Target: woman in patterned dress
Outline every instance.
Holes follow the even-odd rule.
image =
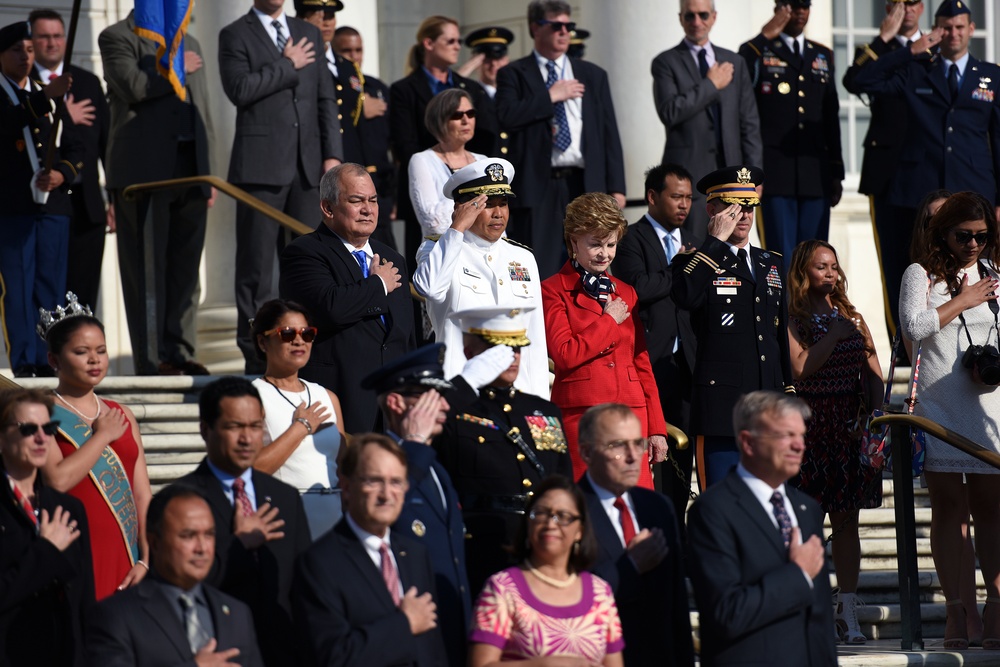
[[[577,658],[582,664],[622,667],[624,642],[613,592],[606,582],[585,570],[594,560],[596,547],[583,495],[569,479],[555,474],[542,481],[527,504],[525,534],[515,543],[520,551],[521,565],[503,570],[489,578],[475,606],[471,636],[470,667],[482,667],[499,662],[528,661],[535,665],[562,664],[569,658]]]
[[[860,435],[855,426],[863,400],[869,410],[881,403],[883,388],[881,371],[869,329],[848,298],[846,277],[839,265],[835,249],[825,241],[811,240],[799,244],[792,255],[788,282],[789,304],[789,347],[796,393],[810,404],[812,416],[807,426],[806,451],[799,475],[790,482],[815,498],[830,517],[835,536],[833,540],[833,557],[839,588],[836,616],[838,634],[849,644],[863,644],[867,640],[860,630],[855,610],[859,602],[856,594],[860,565],[859,510],[881,505],[881,473],[862,463],[860,456]]]

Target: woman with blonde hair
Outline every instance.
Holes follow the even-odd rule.
[[[570,258],[558,273],[542,282],[542,294],[548,351],[556,370],[551,400],[562,409],[564,427],[573,464],[574,479],[587,471],[578,448],[578,423],[584,412],[596,403],[613,402],[625,404],[635,412],[643,426],[643,435],[650,443],[649,462],[662,462],[667,455],[666,426],[646,346],[643,326],[638,314],[636,293],[633,288],[610,275],[609,268],[616,254],[617,243],[627,230],[628,223],[613,197],[602,193],[588,193],[576,198],[567,206],[564,224],[564,237]],[[652,488],[650,468],[646,464],[638,481],[641,486]]]

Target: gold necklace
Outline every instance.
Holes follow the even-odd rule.
[[[528,571],[541,581],[554,587],[564,589],[572,585],[576,580],[578,576],[575,572],[570,574],[568,578],[564,580],[559,580],[544,574],[534,567],[529,560],[525,560]]]

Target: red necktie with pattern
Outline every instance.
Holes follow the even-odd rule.
[[[245,490],[245,481],[238,477],[233,483],[234,504],[238,506],[244,516],[252,516],[254,512],[249,498]]]
[[[392,558],[387,545],[383,542],[380,547],[381,563],[381,572],[386,585],[395,605],[399,607],[400,599],[400,585],[398,572]]]
[[[613,506],[619,510],[623,537],[626,548],[636,534],[635,527],[632,517],[627,505],[622,497],[620,496],[615,499]]]

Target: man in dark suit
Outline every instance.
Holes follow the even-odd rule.
[[[72,208],[68,249],[66,288],[77,294],[81,303],[96,306],[100,281],[100,271],[105,245],[105,227],[114,224],[113,206],[106,206],[101,187],[98,160],[105,161],[110,123],[110,113],[104,91],[99,79],[91,72],[71,64],[68,71],[73,80],[71,96],[77,101],[88,101],[94,117],[90,125],[63,124],[62,132],[79,132],[84,153],[82,161],[84,165],[78,178],[70,185],[69,192]],[[51,77],[63,74],[66,43],[65,28],[60,14],[50,9],[37,9],[29,15],[36,60],[32,77],[47,85]]]
[[[392,227],[396,185],[395,176],[396,172],[389,152],[390,130],[388,112],[389,87],[376,77],[362,73],[364,48],[361,34],[352,27],[344,26],[336,29],[332,48],[340,60],[347,61],[348,83],[338,83],[338,94],[349,89],[355,94],[341,98],[344,102],[341,106],[350,112],[342,115],[349,119],[357,134],[357,149],[360,153],[353,157],[345,138],[345,160],[362,164],[372,177],[379,195],[379,220],[373,237],[396,250],[397,246]],[[342,119],[342,127],[347,129],[348,123]]]
[[[885,294],[885,318],[890,337],[894,336],[899,324],[898,307],[902,276],[909,263],[909,250],[914,218],[900,219],[894,216],[889,200],[889,189],[905,144],[909,141],[909,108],[905,99],[888,94],[869,94],[861,99],[867,98],[872,116],[865,138],[859,192],[869,196],[871,216]],[[858,72],[869,63],[889,53],[903,48],[920,38],[919,19],[925,9],[922,1],[888,0],[886,4],[886,16],[880,27],[880,33],[869,43],[856,48],[854,61],[844,74],[843,85],[850,92],[860,96],[863,92],[854,81]]]
[[[658,493],[636,486],[641,465],[646,461],[648,443],[642,436],[642,423],[626,405],[606,403],[589,409],[579,422],[580,455],[587,464],[587,473],[577,482],[587,501],[597,542],[600,546],[593,572],[608,582],[614,591],[625,641],[624,660],[628,666],[693,667],[694,658],[683,564],[683,548],[671,501]]]
[[[639,315],[644,327],[650,359],[666,421],[689,434],[692,378],[697,346],[688,311],[679,308],[672,297],[673,273],[669,265],[677,253],[695,247],[694,237],[684,226],[692,206],[692,178],[687,170],[676,164],[662,164],[647,171],[645,181],[647,213],[631,227],[619,243],[613,266],[614,274],[635,288],[638,297]],[[668,462],[654,478],[662,484],[662,491],[673,501],[682,537],[684,533],[684,516],[690,492],[690,479],[693,461],[693,448],[672,449],[669,454],[680,473]]]
[[[694,182],[713,171],[731,164],[761,164],[763,159],[759,119],[751,81],[745,63],[736,53],[710,43],[709,34],[717,18],[713,0],[682,0],[679,18],[686,37],[680,44],[660,54],[652,61],[653,91],[657,112],[665,127],[667,136],[662,162],[682,165],[690,171]],[[707,221],[703,198],[697,194],[684,226],[699,242],[705,238]]]
[[[453,667],[465,665],[468,626],[471,614],[471,596],[466,572],[465,535],[460,502],[448,472],[437,460],[432,443],[441,432],[450,407],[445,392],[463,406],[476,395],[464,379],[457,378],[455,383],[445,380],[443,372],[444,345],[439,343],[422,347],[377,370],[362,380],[362,388],[375,389],[385,421],[385,433],[406,452],[408,484],[405,503],[394,522],[394,529],[422,545],[428,552],[434,576],[436,592],[435,601],[440,610],[440,624],[449,663]]]
[[[200,263],[206,229],[207,210],[215,195],[209,186],[165,190],[127,201],[121,192],[132,184],[211,174],[209,156],[212,133],[208,109],[208,87],[199,44],[190,34],[184,38],[184,58],[186,78],[185,100],[179,99],[171,83],[156,70],[157,43],[135,33],[134,11],[125,19],[103,30],[98,38],[108,89],[111,119],[106,169],[107,186],[114,200],[119,264],[136,374],[207,374],[207,370],[195,360]],[[143,332],[146,328],[146,294],[141,290],[146,240],[142,231],[150,214],[154,231],[156,310],[156,350],[150,350]]]
[[[741,397],[732,414],[740,445],[740,465],[696,500],[689,513],[689,534],[692,553],[690,573],[700,617],[701,664],[707,667],[754,664],[834,667],[837,663],[830,589],[823,542],[823,511],[813,499],[784,482],[798,474],[804,449],[805,422],[811,411],[802,400],[770,391],[755,391]]]
[[[713,172],[699,181],[696,188],[706,196],[709,216],[708,237],[696,251],[677,256],[671,266],[673,274],[672,297],[677,306],[690,311],[693,330],[698,342],[693,381],[691,425],[696,444],[695,457],[702,490],[722,479],[738,461],[738,451],[729,416],[739,396],[757,389],[792,390],[787,329],[787,308],[784,292],[784,269],[781,255],[749,246],[749,235],[754,209],[760,203],[756,189],[764,183],[763,172],[755,166],[739,166]]]
[[[435,583],[427,550],[406,533],[392,527],[402,510],[407,487],[407,456],[399,446],[385,435],[365,434],[352,443],[340,468],[347,513],[336,525],[309,548],[297,563],[292,595],[298,640],[309,650],[309,664],[347,667],[355,665],[386,666],[390,665],[439,666],[446,664],[445,648],[437,620]]]
[[[324,173],[344,159],[333,80],[327,70],[325,58],[318,54],[324,42],[317,27],[283,13],[284,0],[256,0],[249,13],[224,28],[219,35],[219,68],[224,92],[237,109],[236,129],[227,180],[292,217],[311,225],[318,205],[318,183]],[[285,246],[286,232],[273,221],[243,205],[237,209],[236,238],[235,295],[238,316],[237,343],[243,353],[247,374],[264,372],[250,333],[249,321],[264,302],[275,297],[272,291],[274,255]]]
[[[564,262],[563,220],[566,204],[584,192],[601,192],[613,195],[620,206],[624,208],[626,187],[622,151],[607,74],[604,70],[588,62],[566,56],[574,24],[570,19],[571,7],[565,0],[533,0],[528,7],[529,30],[534,40],[533,52],[498,71],[496,103],[499,123],[510,135],[511,151],[509,155],[518,176],[517,208],[511,212],[510,237],[534,248],[542,280],[555,274]]]
[[[215,557],[207,581],[247,604],[251,608],[264,662],[270,667],[298,664],[294,648],[289,641],[292,633],[291,610],[289,599],[294,561],[310,544],[311,539],[302,501],[296,489],[251,467],[263,445],[264,422],[262,403],[255,387],[245,378],[224,377],[206,386],[198,399],[201,434],[206,443],[207,456],[195,471],[177,481],[199,490],[209,503],[215,520]]]
[[[319,329],[310,360],[302,371],[302,376],[335,392],[341,399],[347,433],[359,433],[379,428],[374,392],[358,388],[359,378],[393,360],[415,347],[414,328],[405,260],[390,248],[369,238],[376,226],[379,212],[378,196],[371,177],[362,165],[348,163],[331,169],[322,179],[320,188],[323,222],[314,233],[296,239],[281,254],[281,297],[299,302],[310,311]]]
[[[839,103],[837,95],[833,52],[827,47],[805,38],[803,33],[809,17],[811,0],[777,0],[773,17],[756,37],[740,46],[739,53],[746,61],[755,90],[763,143],[763,167],[768,175],[767,196],[763,201],[760,213],[763,220],[762,241],[767,248],[788,256],[799,242],[816,238],[826,240],[829,232],[830,208],[838,204],[843,191],[844,167],[841,148]]]
[[[211,509],[197,490],[181,485],[171,485],[154,496],[148,508],[146,526],[150,549],[151,574],[138,584],[102,601],[86,614],[87,664],[93,667],[133,667],[137,665],[160,667],[182,664],[238,664],[257,667],[264,665],[258,648],[250,611],[245,604],[206,583],[215,553],[215,526]]]

